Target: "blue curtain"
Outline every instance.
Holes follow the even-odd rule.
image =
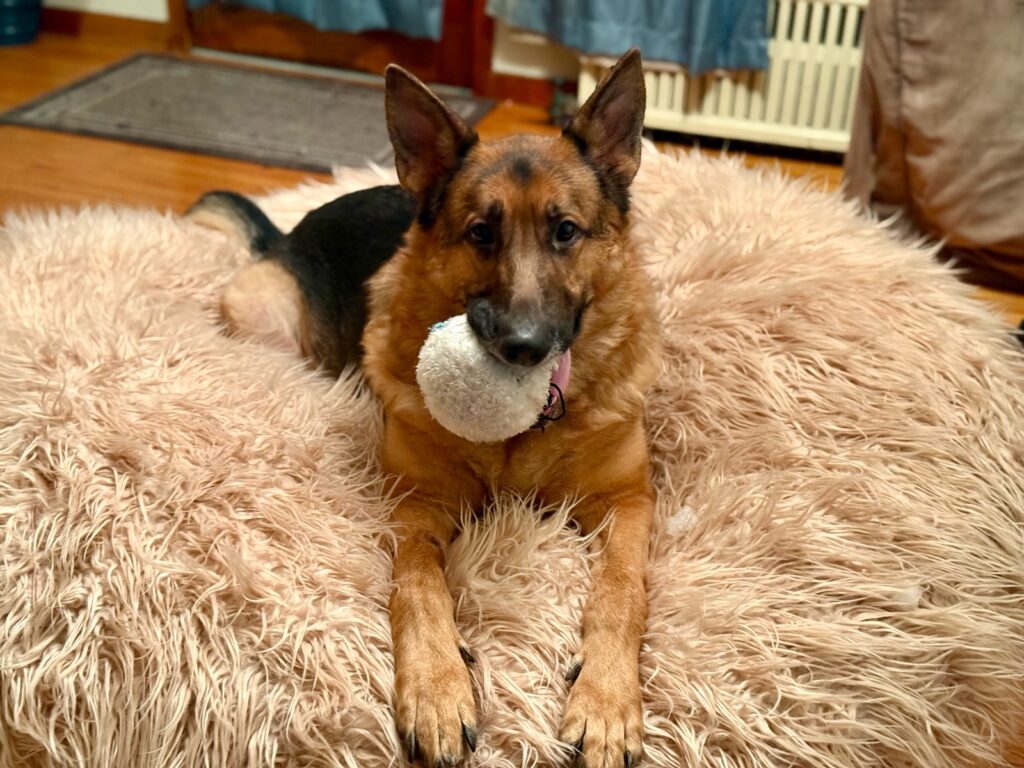
[[[233,0],[228,4],[239,5],[265,11],[284,13],[303,20],[323,30],[337,30],[356,33],[371,30],[392,30],[413,37],[422,37],[441,40],[443,0]],[[188,7],[194,11],[216,0],[188,0]]]
[[[645,58],[681,63],[694,75],[713,69],[762,69],[767,67],[767,0],[487,0],[486,12],[512,26],[533,30],[576,50],[594,54],[619,55],[634,46],[639,47]]]

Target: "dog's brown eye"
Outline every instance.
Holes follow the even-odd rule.
[[[481,246],[489,246],[493,244],[494,240],[492,230],[488,225],[481,223],[476,223],[469,228],[468,235],[468,239],[475,244]]]
[[[563,220],[559,225],[556,231],[555,237],[559,244],[568,244],[574,242],[580,231],[578,226],[573,222],[569,220]]]

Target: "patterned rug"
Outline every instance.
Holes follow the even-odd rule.
[[[172,148],[312,171],[329,172],[335,166],[365,166],[368,160],[390,166],[392,154],[384,116],[383,85],[360,84],[339,76],[314,76],[274,72],[205,61],[181,59],[163,55],[141,54],[113,65],[98,73],[0,115],[3,122]],[[493,107],[493,101],[441,92],[447,103],[469,124],[475,124]]]

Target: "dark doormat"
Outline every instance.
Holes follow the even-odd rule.
[[[354,83],[340,77],[295,75],[143,53],[118,63],[91,76],[0,115],[1,122],[90,135],[314,171],[330,171],[333,165],[363,166],[370,160],[382,164],[390,163],[392,155],[384,115],[383,88]],[[492,108],[494,102],[466,96],[443,94],[445,101],[471,126]]]

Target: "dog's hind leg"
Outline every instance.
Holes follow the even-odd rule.
[[[302,354],[307,346],[304,342],[303,324],[305,315],[303,294],[294,276],[279,261],[267,260],[253,263],[241,269],[228,284],[221,298],[222,316],[230,332],[256,339],[276,348]]]
[[[244,267],[231,279],[221,298],[221,313],[230,333],[254,338],[276,348],[301,354],[306,346],[303,342],[303,320],[305,313],[303,293],[294,275],[279,261],[271,256],[271,251],[283,243],[284,235],[257,205],[242,195],[226,191],[216,191],[204,194],[186,213],[186,218],[197,224],[243,240],[258,261]]]

